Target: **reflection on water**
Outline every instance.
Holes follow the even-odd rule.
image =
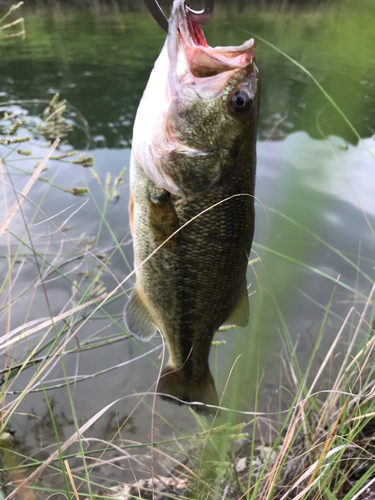
[[[374,162],[366,148],[375,153],[374,131],[375,109],[374,64],[370,64],[375,44],[373,25],[374,3],[352,1],[344,8],[331,5],[312,11],[243,10],[239,16],[234,9],[218,8],[213,21],[205,29],[210,44],[239,45],[247,36],[241,29],[251,30],[276,45],[308,68],[340,107],[365,141],[359,144],[353,132],[306,73],[258,39],[257,61],[263,78],[258,153],[256,234],[251,259],[261,258],[249,268],[248,278],[252,321],[245,330],[218,333],[218,338],[227,342],[212,353],[212,365],[217,357],[215,374],[220,392],[238,353],[237,372],[223,403],[233,407],[233,391],[237,391],[236,408],[250,411],[253,407],[259,337],[264,348],[261,354],[265,393],[260,407],[279,405],[272,397],[282,382],[277,355],[284,329],[289,330],[304,369],[310,355],[336,280],[340,279],[319,351],[324,354],[352,304],[361,310],[372,284],[375,263],[374,254],[375,201],[372,184]],[[59,227],[64,221],[73,227],[63,235],[45,221],[45,214],[37,214],[30,231],[36,250],[64,274],[67,280],[55,271],[45,276],[48,297],[54,316],[76,306],[88,286],[87,276],[102,269],[86,251],[77,256],[76,243],[101,255],[111,272],[102,272],[100,279],[109,291],[126,278],[133,258],[128,225],[128,171],[117,202],[105,197],[107,172],[111,175],[110,186],[129,161],[133,119],[151,68],[163,44],[164,34],[145,12],[100,14],[49,9],[23,14],[27,21],[27,39],[1,42],[0,100],[49,99],[57,91],[87,119],[91,133],[90,153],[95,157],[95,169],[100,182],[81,166],[51,162],[45,176],[61,187],[87,186],[91,193],[83,200],[40,182],[36,183],[29,195]],[[132,285],[132,277],[119,289],[117,298],[87,321],[77,334],[78,344],[70,341],[64,360],[79,426],[120,397],[119,401],[85,433],[87,449],[103,446],[89,439],[111,440],[120,428],[118,439],[146,443],[151,441],[152,397],[147,397],[137,406],[139,394],[153,389],[163,353],[158,340],[137,346],[131,339],[107,342],[123,330],[122,313],[126,293]],[[42,459],[56,447],[43,392],[26,395],[13,420],[22,453],[29,455],[36,451]],[[12,328],[50,315],[41,285],[34,291],[27,288],[38,275],[30,251],[23,246],[18,257],[13,291]],[[41,378],[45,387],[56,387],[47,393],[62,441],[68,438],[75,430],[61,362],[56,358]],[[157,401],[154,440],[191,429],[192,423],[187,410]],[[21,163],[7,162],[15,186],[21,190],[27,178],[18,169],[32,171],[36,158],[45,154],[46,143],[36,139],[31,146],[33,157]],[[76,126],[67,139],[78,152],[86,148],[86,135]],[[31,367],[13,383],[11,391],[23,391],[36,367]],[[23,342],[15,358],[20,360],[39,338],[31,337]],[[23,218],[18,213],[11,226],[16,236],[24,238]],[[31,116],[39,114],[44,105],[17,105]],[[134,477],[126,466],[110,479],[128,479]],[[62,339],[67,339],[71,328],[80,327],[79,316],[71,319]],[[1,299],[0,320],[6,324],[6,298]],[[82,125],[78,111],[71,107],[68,118]],[[24,202],[24,211],[29,222],[36,208]],[[2,277],[8,270],[4,257],[0,262]],[[1,240],[1,254],[7,255],[7,240]],[[15,108],[1,103],[0,115]],[[19,243],[13,238],[12,250],[15,255]],[[8,204],[13,201],[11,190],[7,188]],[[148,357],[137,358],[152,349]],[[113,252],[119,242],[122,249]],[[40,382],[33,389],[41,391]]]

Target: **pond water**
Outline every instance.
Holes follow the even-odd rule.
[[[219,8],[205,30],[209,45],[236,45],[253,35],[257,41],[257,62],[263,80],[258,142],[256,230],[248,277],[251,319],[247,328],[218,333],[218,338],[227,342],[212,350],[211,364],[221,395],[237,357],[236,370],[225,393],[223,405],[248,412],[253,409],[258,365],[262,379],[260,409],[276,409],[291,397],[286,390],[280,394],[279,385],[287,385],[279,356],[287,331],[295,346],[302,371],[306,368],[335,284],[339,279],[314,365],[315,371],[352,305],[361,312],[374,282],[375,197],[374,193],[375,119],[374,1],[346,1],[303,10],[252,9],[243,5]],[[122,313],[134,277],[125,280],[132,268],[133,255],[128,222],[128,169],[116,199],[105,198],[105,183],[110,173],[110,189],[124,167],[128,168],[134,116],[154,62],[166,37],[147,12],[124,13],[116,11],[45,9],[21,12],[26,21],[27,38],[0,40],[0,118],[5,111],[21,114],[29,120],[40,114],[56,92],[68,102],[67,118],[76,124],[58,154],[72,150],[94,156],[98,181],[88,169],[76,164],[51,161],[43,175],[60,188],[38,180],[28,195],[44,212],[38,212],[33,204],[25,200],[23,209],[35,250],[44,258],[45,286],[34,287],[38,272],[30,249],[22,246],[12,273],[10,330],[30,322],[58,315],[78,305],[90,280],[85,276],[100,269],[90,256],[78,258],[77,241],[109,256],[108,271],[99,276],[108,292],[122,283],[115,298],[85,323],[79,323],[82,311],[69,320],[78,333],[66,348],[82,348],[63,357],[75,411],[73,416],[61,361],[57,356],[17,407],[11,421],[22,457],[47,458],[56,448],[56,439],[40,381],[52,406],[61,443],[75,432],[74,417],[81,426],[106,406],[121,398],[85,432],[85,450],[105,447],[99,440],[114,440],[120,424],[126,422],[120,433],[123,442],[149,443],[151,439],[152,396],[139,396],[151,389],[157,377],[162,353],[160,341],[136,344],[123,332]],[[157,400],[153,439],[158,440],[196,431],[196,422],[188,410]],[[13,155],[5,161],[7,183],[10,177],[16,188],[22,190],[34,165],[46,152],[46,141],[36,138],[23,148],[33,151],[30,158]],[[42,338],[41,347],[54,338],[54,332],[44,329],[12,346],[3,359],[22,361]],[[91,476],[98,484],[135,478],[129,465],[119,461],[119,468],[97,464]],[[3,404],[7,409],[29,383],[39,362],[12,380]],[[19,248],[17,237],[31,245],[19,210],[11,224],[10,251],[13,258]],[[8,271],[8,238],[1,236],[1,284]],[[1,332],[7,332],[8,294],[5,286],[0,305]],[[60,475],[52,470],[38,485],[59,488],[63,485]],[[15,199],[9,183],[0,194],[2,217],[5,213],[5,191],[8,209]],[[85,351],[89,337],[119,341]],[[82,199],[62,190],[79,186],[88,187],[88,193]],[[56,328],[62,344],[73,331],[60,322]],[[317,81],[268,43],[283,51],[310,71]],[[319,86],[328,94],[346,116],[345,120]],[[0,154],[4,157],[9,150],[0,145]],[[60,268],[65,277],[52,270],[51,265]],[[56,231],[67,220],[65,233]],[[79,456],[70,466],[81,467]],[[239,422],[251,418],[239,414]],[[353,331],[348,325],[346,338]]]

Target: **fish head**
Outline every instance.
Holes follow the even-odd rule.
[[[140,109],[144,104],[148,110],[147,123],[142,129],[144,138],[142,148],[138,148],[138,160],[148,176],[159,187],[179,196],[194,196],[209,188],[234,171],[241,160],[246,162],[255,150],[260,91],[260,79],[254,56],[255,42],[252,38],[239,47],[209,47],[201,26],[193,21],[188,15],[184,0],[174,0],[167,39],[149,82]],[[150,106],[151,99],[159,99]],[[143,112],[143,124],[146,116]]]

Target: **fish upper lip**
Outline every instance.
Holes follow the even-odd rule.
[[[186,22],[190,40],[192,44],[196,46],[205,47],[209,47],[206,40],[204,32],[200,24],[199,24],[194,21],[189,17],[186,17]]]

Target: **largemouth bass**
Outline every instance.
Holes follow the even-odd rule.
[[[260,89],[260,79],[254,56],[255,43],[252,38],[239,47],[208,47],[202,28],[187,16],[184,0],[174,0],[166,42],[152,72],[137,112],[134,128],[131,164],[130,224],[134,242],[136,285],[125,308],[124,317],[128,330],[143,340],[150,340],[160,327],[167,343],[170,359],[158,383],[157,392],[172,396],[184,402],[199,402],[217,406],[218,398],[209,367],[209,356],[213,335],[222,324],[247,325],[249,313],[246,273],[254,229],[254,197],[256,162],[256,142]],[[154,252],[153,256],[143,263]]]

